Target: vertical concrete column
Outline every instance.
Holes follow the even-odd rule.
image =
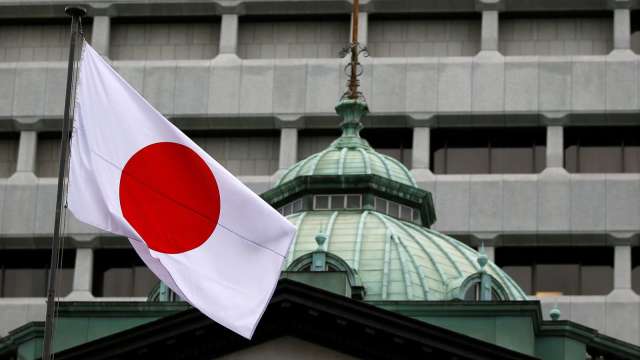
[[[630,40],[631,36],[630,11],[628,8],[619,8],[614,10],[614,50],[629,50],[631,44]]]
[[[111,24],[109,16],[95,16],[93,19],[91,44],[97,52],[106,57],[109,57],[110,41],[110,26]]]
[[[631,245],[616,245],[614,248],[614,290],[631,289],[631,271],[632,273],[631,264]]]
[[[499,31],[499,12],[496,10],[486,10],[482,11],[481,30],[481,51],[498,51]]]
[[[360,45],[366,46],[368,39],[368,12],[360,12],[358,18],[358,38]],[[349,34],[349,38],[347,39],[347,43],[351,43],[351,31]],[[351,19],[350,29],[353,30],[353,19]]]
[[[297,160],[298,140],[298,129],[294,128],[282,128],[281,131],[280,145],[279,158],[279,169],[282,170],[286,169],[295,164]]]
[[[223,14],[221,24],[219,54],[237,54],[238,35],[239,23],[239,18],[237,14]]]
[[[564,149],[563,126],[548,126],[547,129],[546,154],[546,168],[559,167],[563,167]]]
[[[429,169],[430,165],[430,127],[415,127],[413,130],[412,160],[411,169]]]
[[[495,262],[495,247],[492,245],[485,245],[485,254],[490,261]]]
[[[16,168],[16,172],[23,173],[34,173],[35,171],[37,147],[38,136],[36,131],[22,131],[20,134],[18,153]]]
[[[93,249],[87,248],[80,248],[76,250],[76,258],[74,270],[72,291],[69,297],[78,298],[89,298],[93,297],[91,291],[92,291],[93,269],[93,262],[94,258]]]

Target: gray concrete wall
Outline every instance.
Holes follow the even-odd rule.
[[[598,115],[587,119],[591,123],[597,123],[598,119],[618,117],[640,111],[639,71],[640,57],[630,54],[624,55],[565,57],[507,57],[501,58],[465,57],[375,58],[365,60],[362,88],[370,104],[371,118],[392,114],[400,114],[419,120],[434,116],[457,115],[513,114],[513,121],[524,113],[532,114],[526,120],[540,125],[537,113],[565,114],[569,120],[591,113]],[[288,121],[305,116],[335,116],[333,109],[345,83],[342,59],[310,59],[244,60],[219,57],[211,61],[114,61],[115,68],[157,108],[167,116],[176,117],[196,115],[207,117],[258,117],[253,120],[272,124],[272,115]],[[62,63],[12,63],[0,63],[0,128],[9,127],[7,121],[26,119],[29,123],[44,118],[60,118],[63,110],[65,69]],[[510,117],[484,117],[469,122],[469,124],[510,125]],[[460,124],[461,117],[438,118],[438,125]],[[628,115],[629,122],[637,123],[637,118]]]
[[[407,57],[460,56],[474,56],[480,49],[480,29],[481,23],[479,19],[473,20],[442,20],[432,19],[398,20],[370,19],[369,24],[367,47],[371,56],[378,57]]]
[[[210,22],[174,22],[152,23],[114,23],[111,27],[111,40],[109,54],[110,58],[116,60],[161,60],[184,59],[210,59],[218,55],[220,32],[220,23],[216,21]]]
[[[448,233],[484,236],[499,234],[512,235],[533,235],[532,241],[536,244],[535,235],[556,234],[566,234],[572,236],[558,237],[574,244],[582,234],[593,234],[585,244],[608,244],[606,235],[627,234],[638,236],[640,230],[640,174],[571,174],[551,171],[542,174],[478,175],[437,175],[431,180],[420,181],[420,185],[433,193],[438,219],[434,226],[437,230]],[[18,182],[0,178],[0,235],[21,237],[48,236],[53,228],[53,214],[55,199],[55,178],[41,178],[36,181]],[[247,165],[247,175],[260,175],[264,176],[241,177],[256,191],[262,191],[273,182],[269,175],[251,173],[258,160],[243,160],[252,165]],[[73,235],[99,235],[94,229],[73,222],[67,231]],[[272,174],[277,168],[277,160],[269,160]],[[277,150],[272,144],[265,145],[277,154]],[[515,244],[527,244],[525,238]],[[506,241],[505,245],[514,245]]]
[[[279,137],[275,136],[245,136],[223,137],[199,137],[197,136],[192,139],[233,174],[236,175],[261,175],[271,176],[278,168],[279,144]]]
[[[4,62],[61,61],[67,59],[68,54],[69,25],[64,24],[28,24],[2,25],[0,21],[0,62]],[[87,39],[91,40],[91,25],[85,25],[83,26]]]
[[[349,35],[349,22],[329,18],[322,20],[272,22],[266,21],[241,21],[239,27],[238,50],[238,57],[251,59],[290,58],[338,58],[340,51],[345,45]]]
[[[506,56],[523,55],[601,55],[608,54],[613,48],[613,18],[595,18],[508,18],[500,20],[499,43],[499,51]]]

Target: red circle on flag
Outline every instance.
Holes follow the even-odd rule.
[[[187,146],[170,142],[161,142],[146,146],[137,152],[128,160],[121,174],[119,189],[120,203],[124,217],[151,249],[159,252],[173,254],[185,252],[196,248],[208,240],[217,225],[220,213],[220,196],[218,186],[211,169],[199,155]]]

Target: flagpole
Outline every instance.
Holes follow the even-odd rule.
[[[52,344],[54,320],[55,298],[56,273],[59,260],[59,251],[61,214],[61,210],[63,198],[64,180],[69,142],[70,116],[73,104],[72,97],[75,54],[79,32],[80,20],[86,13],[85,9],[81,7],[70,6],[65,9],[65,13],[72,18],[67,75],[66,93],[65,102],[59,163],[55,217],[50,267],[48,277],[48,282],[45,325],[42,360],[47,360],[51,359],[52,351]]]

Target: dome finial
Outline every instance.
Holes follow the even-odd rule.
[[[345,66],[345,71],[349,79],[347,83],[347,90],[342,96],[335,110],[342,118],[341,126],[342,130],[342,134],[341,138],[347,138],[346,142],[339,139],[337,145],[341,147],[355,147],[364,145],[369,146],[366,142],[360,139],[359,133],[363,126],[360,119],[368,113],[368,107],[363,95],[359,90],[360,81],[359,78],[362,74],[362,66],[359,61],[359,55],[368,56],[367,49],[360,44],[358,40],[359,15],[360,9],[359,0],[354,0],[352,12],[352,32],[351,43],[342,51],[342,55],[350,54],[350,62]]]
[[[324,231],[323,227],[321,227],[315,237],[315,240],[318,246],[317,250],[319,251],[323,251],[324,249],[324,243],[326,242],[327,238],[327,236]]]
[[[550,310],[549,315],[552,320],[555,321],[559,320],[561,315],[561,312],[556,303],[552,309]]]

